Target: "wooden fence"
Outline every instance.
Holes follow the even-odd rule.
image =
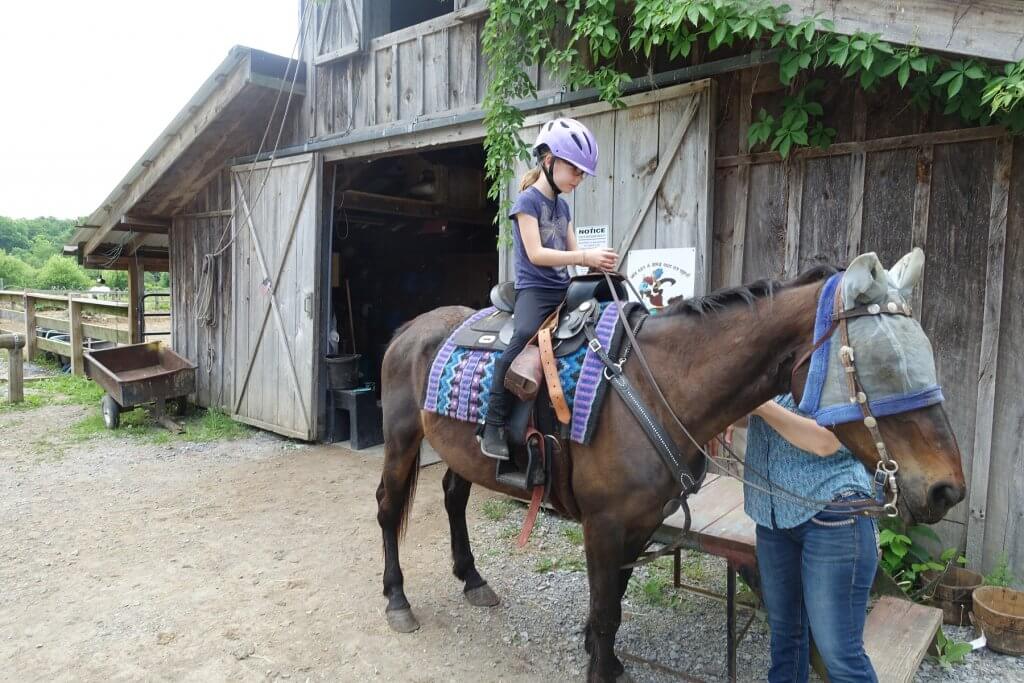
[[[139,319],[130,303],[86,298],[74,293],[68,295],[47,293],[0,291],[0,331],[26,335],[24,353],[26,360],[33,360],[43,351],[70,358],[72,374],[84,376],[83,351],[97,341],[118,344],[127,344],[141,341]],[[91,314],[115,319],[113,327],[106,320],[103,324],[87,319]],[[38,334],[38,330],[46,330],[45,336]]]

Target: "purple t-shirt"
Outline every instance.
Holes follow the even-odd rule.
[[[531,186],[519,194],[509,213],[515,227],[513,231],[514,255],[515,289],[535,287],[564,289],[568,286],[569,280],[568,268],[564,266],[554,267],[534,265],[528,258],[519,229],[517,214],[524,213],[537,219],[542,247],[564,251],[568,249],[567,234],[571,218],[569,206],[563,198],[549,199],[539,190]]]

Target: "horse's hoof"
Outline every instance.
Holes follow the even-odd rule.
[[[387,611],[386,614],[388,623],[391,629],[400,633],[410,633],[419,629],[420,625],[409,607],[404,609]]]
[[[465,599],[471,604],[476,607],[492,607],[500,604],[500,599],[487,583],[485,583],[475,588],[464,590]]]

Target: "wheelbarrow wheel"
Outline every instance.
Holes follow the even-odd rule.
[[[118,428],[120,420],[120,415],[121,409],[119,404],[108,394],[103,397],[101,406],[104,423],[107,429],[113,430]]]

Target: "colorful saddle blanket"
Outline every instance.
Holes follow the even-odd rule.
[[[494,312],[493,306],[477,312],[465,321],[448,338],[435,356],[428,379],[424,409],[455,419],[481,424],[485,421],[495,361],[499,352],[461,347],[452,342],[459,331]],[[559,374],[566,401],[571,411],[570,438],[577,443],[587,444],[592,436],[600,406],[608,385],[603,375],[604,365],[593,351],[585,343],[575,353],[558,359]],[[612,358],[617,358],[624,334],[613,304],[602,304],[602,311],[594,332]],[[639,305],[626,303],[627,318]]]

